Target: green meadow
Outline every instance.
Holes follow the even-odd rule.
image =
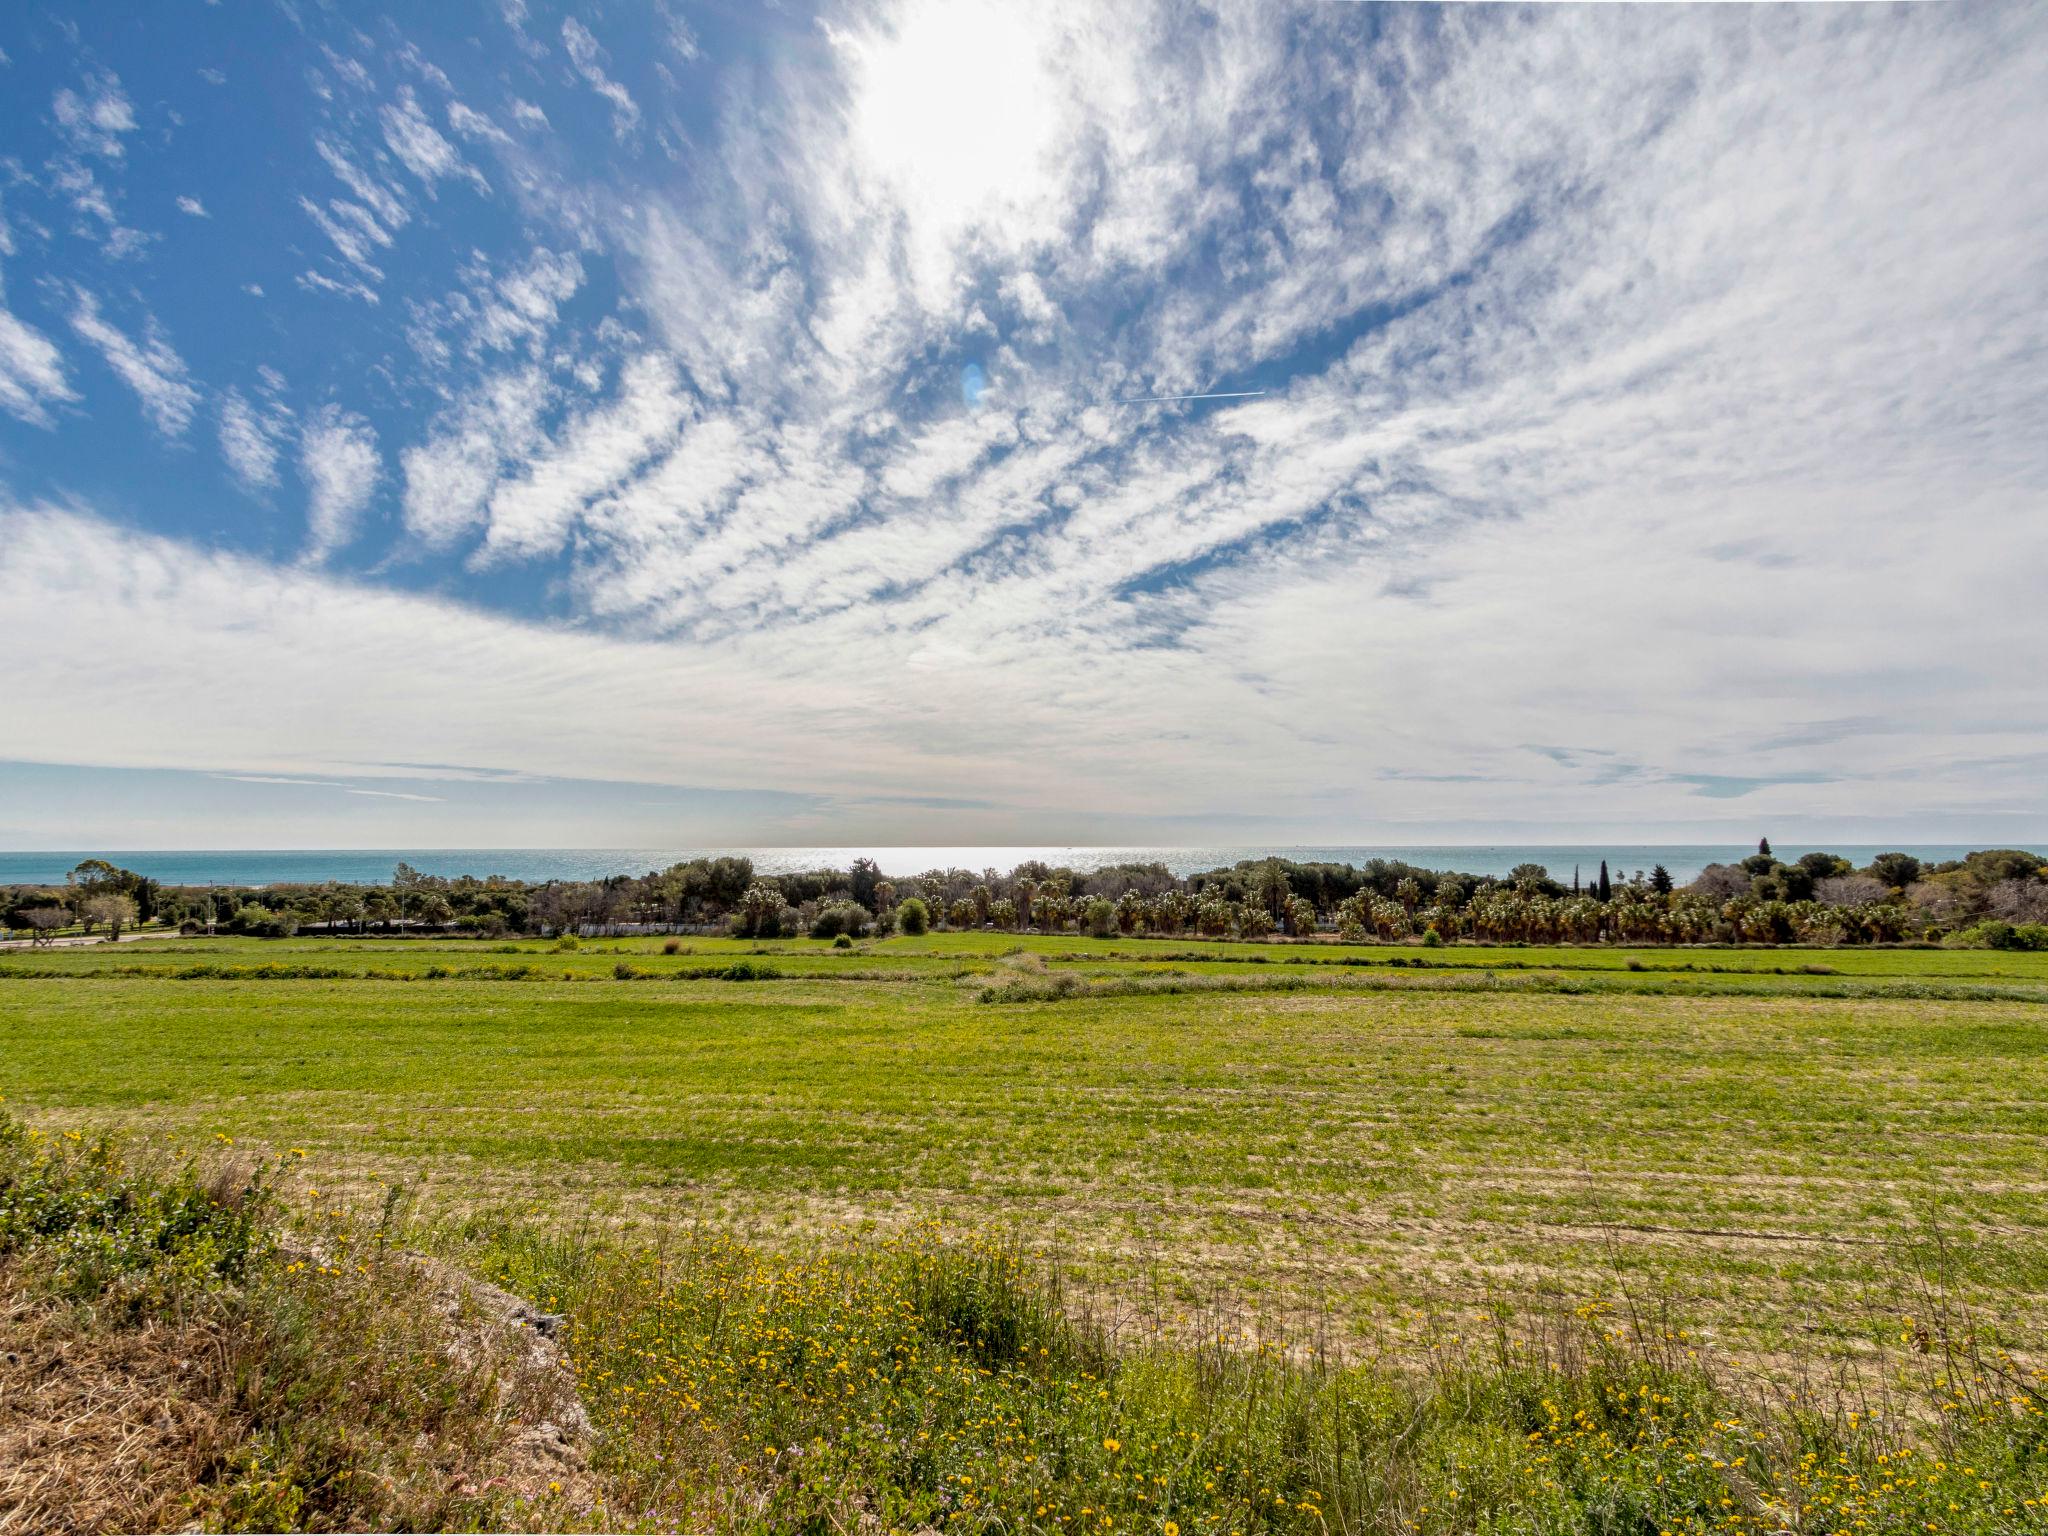
[[[2014,1330],[2034,1327],[2047,1286],[2048,955],[1954,950],[1672,949],[1267,945],[947,934],[862,943],[603,940],[565,951],[537,941],[171,940],[0,956],[0,1082],[10,1106],[50,1125],[115,1124],[180,1139],[301,1148],[331,1196],[358,1198],[395,1183],[431,1209],[650,1234],[700,1224],[786,1248],[854,1228],[893,1232],[925,1218],[1017,1243],[1108,1303],[1138,1295],[1186,1316],[1233,1308],[1277,1333],[1318,1332],[1358,1351],[1398,1350],[1430,1328],[1472,1326],[1507,1303],[1526,1312],[1652,1299],[1746,1356],[1851,1346],[1933,1282]]]

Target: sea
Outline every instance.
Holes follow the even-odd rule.
[[[1178,876],[1273,856],[1304,862],[1363,864],[1374,857],[1402,861],[1424,868],[1502,877],[1524,862],[1543,865],[1554,879],[1594,878],[1603,859],[1616,880],[1661,864],[1682,885],[1708,864],[1735,861],[1756,851],[1755,845],[1653,845],[1584,843],[1551,845],[1402,845],[1016,846],[850,846],[501,849],[197,850],[0,852],[0,885],[61,883],[67,871],[86,858],[102,858],[168,885],[255,886],[336,882],[367,884],[387,882],[400,861],[434,876],[502,876],[523,881],[578,880],[641,874],[694,858],[742,854],[764,875],[849,866],[855,858],[872,858],[887,876],[902,877],[937,869],[1007,870],[1032,859],[1082,872],[1122,863],[1161,863]],[[1960,858],[1972,849],[1965,845],[1833,845],[1826,850],[1861,864],[1892,847],[1931,863]],[[1790,861],[1808,848],[1773,844],[1777,857]]]

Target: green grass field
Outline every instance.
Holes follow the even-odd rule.
[[[11,1105],[52,1124],[109,1123],[303,1149],[332,1193],[398,1177],[440,1208],[513,1211],[551,1223],[716,1224],[775,1246],[848,1224],[896,1228],[926,1215],[1062,1256],[1102,1296],[1149,1294],[1193,1313],[1220,1299],[1294,1331],[1330,1324],[1361,1347],[1413,1337],[1420,1319],[1474,1320],[1492,1305],[1565,1308],[1626,1293],[1655,1300],[1732,1348],[1766,1359],[1849,1341],[1895,1314],[1930,1266],[1986,1317],[2036,1337],[2048,1284],[2048,956],[1952,951],[1360,947],[938,935],[833,949],[814,942],[598,941],[564,953],[540,943],[177,940],[0,956],[0,1087]],[[715,979],[738,961],[773,977]],[[1078,995],[1043,995],[1072,975]]]

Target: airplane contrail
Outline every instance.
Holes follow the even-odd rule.
[[[1155,403],[1234,398],[1253,398],[1267,394],[1267,390],[1262,389],[1255,391],[1199,393],[1149,397],[1120,398],[1114,399],[1109,403],[1125,404],[1142,403]]]

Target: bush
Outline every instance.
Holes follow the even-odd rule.
[[[1424,930],[1421,940],[1424,947],[1434,948],[1442,946],[1443,940],[1437,928],[1431,927]]]
[[[835,937],[832,942],[834,947],[838,949],[851,949],[853,944],[852,938],[847,934],[842,932]]]
[[[674,955],[680,953],[683,947],[679,939],[671,937],[665,941],[662,947],[662,952],[667,955]]]
[[[1091,936],[1101,938],[1108,937],[1116,931],[1116,910],[1113,904],[1106,899],[1098,897],[1088,903],[1084,915],[1085,931]]]
[[[812,938],[823,939],[863,935],[871,915],[862,907],[849,901],[827,904],[818,911],[810,926],[809,933]]]
[[[565,932],[555,939],[552,947],[555,951],[560,952],[574,951],[580,948],[580,939],[576,934]]]
[[[1065,972],[1056,976],[1021,974],[1013,979],[981,988],[976,998],[982,1004],[1022,1003],[1064,1000],[1090,992],[1091,988],[1083,978],[1071,972]]]
[[[742,959],[722,967],[708,967],[686,974],[693,978],[743,982],[780,979],[781,973],[771,965],[762,962]]]
[[[252,937],[275,938],[289,937],[296,926],[285,916],[252,902],[243,905],[234,912],[227,925],[231,932]]]
[[[2032,952],[2048,951],[2048,925],[2035,923],[2017,925],[1997,919],[1980,923],[1956,934],[1947,942],[1957,947]]]
[[[904,935],[919,936],[928,933],[930,924],[929,910],[921,898],[911,897],[902,902],[896,910],[895,919],[897,930]]]

